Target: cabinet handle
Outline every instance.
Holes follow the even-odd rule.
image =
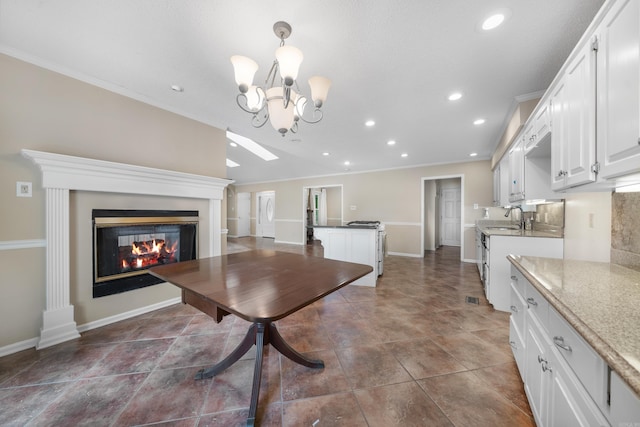
[[[552,372],[552,368],[548,366],[548,363],[545,359],[544,363],[542,363],[541,367],[543,372],[548,372],[546,371]]]
[[[539,363],[546,362],[546,360],[540,355],[539,354],[537,358],[538,362]]]
[[[511,304],[510,308],[512,312],[517,313],[518,313],[518,310],[516,306],[512,305]]]
[[[564,343],[564,338],[561,336],[554,336],[553,339],[555,345],[560,348],[566,351],[571,352],[572,352],[572,350],[571,346]]]
[[[509,343],[512,348],[517,350],[517,346],[515,342],[514,341],[510,341]]]
[[[527,303],[531,305],[536,306],[538,305],[536,301],[531,297],[527,298]]]
[[[511,275],[511,280],[515,281],[516,283],[518,280],[517,276],[513,275],[512,277]]]

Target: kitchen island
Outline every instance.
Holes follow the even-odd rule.
[[[570,407],[582,416],[586,414],[604,415],[610,425],[638,425],[640,420],[640,309],[640,272],[609,263],[509,255],[508,260],[512,265],[513,305],[519,307],[512,315],[512,327],[510,338],[531,406],[538,422],[553,419],[554,406],[565,397],[571,402]],[[564,385],[572,386],[554,396],[554,388]],[[551,396],[546,404],[543,396]]]
[[[314,239],[319,240],[324,249],[324,257],[328,259],[351,262],[368,265],[372,267],[373,271],[361,278],[351,283],[353,285],[375,287],[378,276],[382,274],[382,255],[381,245],[383,245],[380,232],[379,227],[350,225],[351,226],[313,226],[313,233]]]

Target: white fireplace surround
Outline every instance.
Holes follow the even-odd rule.
[[[74,318],[74,308],[70,301],[70,255],[69,192],[73,190],[180,197],[209,200],[209,229],[211,233],[209,251],[212,256],[220,255],[222,231],[221,221],[222,215],[221,209],[224,190],[231,180],[139,166],[24,149],[21,154],[31,160],[39,167],[42,173],[42,185],[46,193],[46,302],[40,335],[36,348],[44,348],[79,337],[79,333]],[[136,181],[135,189],[129,184]]]

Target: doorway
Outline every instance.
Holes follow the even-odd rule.
[[[265,191],[256,193],[257,220],[256,221],[256,236],[261,237],[275,238],[275,191]]]
[[[237,194],[237,216],[238,220],[237,227],[237,237],[243,237],[250,236],[250,193],[246,192]]]
[[[464,199],[464,175],[453,175],[451,176],[429,177],[422,179],[422,240],[421,244],[423,256],[426,251],[434,251],[443,246],[455,246],[460,248],[460,259],[463,259],[464,252],[462,200]]]

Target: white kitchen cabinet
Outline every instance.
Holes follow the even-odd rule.
[[[524,166],[524,136],[520,135],[509,151],[509,196],[508,200],[513,203],[522,201],[525,197]]]
[[[640,399],[618,375],[616,372],[611,372],[610,403],[610,412],[609,419],[612,426],[635,426],[640,425]]]
[[[577,56],[569,63],[562,77],[552,89],[551,98],[552,109],[551,114],[552,132],[551,137],[551,157],[552,189],[560,190],[595,181],[597,176],[592,168],[596,162],[595,141],[595,87],[596,53],[591,43],[587,43],[579,52]]]
[[[493,171],[493,206],[501,206],[500,201],[500,167],[501,167],[500,163],[498,163]]]
[[[607,380],[608,369],[604,361],[516,268],[512,266],[512,301],[516,304],[526,304],[524,320],[520,309],[512,310],[510,341],[523,383],[537,426],[619,426],[640,421],[640,400],[619,378],[615,372],[611,372],[611,381]],[[514,346],[514,337],[518,328],[523,328],[525,339],[523,348]]]
[[[563,238],[530,237],[503,235],[487,235],[489,250],[487,256],[489,275],[486,279],[485,288],[488,300],[496,310],[507,312],[511,311],[510,264],[506,257],[510,254],[563,258]]]
[[[640,172],[640,0],[619,0],[606,15],[596,31],[598,37],[597,86],[597,157],[599,165],[599,177],[605,179]]]
[[[493,174],[493,205],[501,207],[509,204],[509,156],[505,155],[494,169]]]
[[[534,113],[533,126],[531,140],[527,146],[527,152],[536,146],[545,142],[546,138],[550,136],[551,129],[550,114],[550,104],[549,99],[543,98]]]
[[[355,285],[375,287],[378,274],[377,270],[378,266],[377,260],[378,252],[377,247],[378,229],[371,229],[348,227],[314,227],[314,238],[320,240],[324,250],[324,258],[357,263],[373,266],[373,271],[361,278],[351,283]]]

